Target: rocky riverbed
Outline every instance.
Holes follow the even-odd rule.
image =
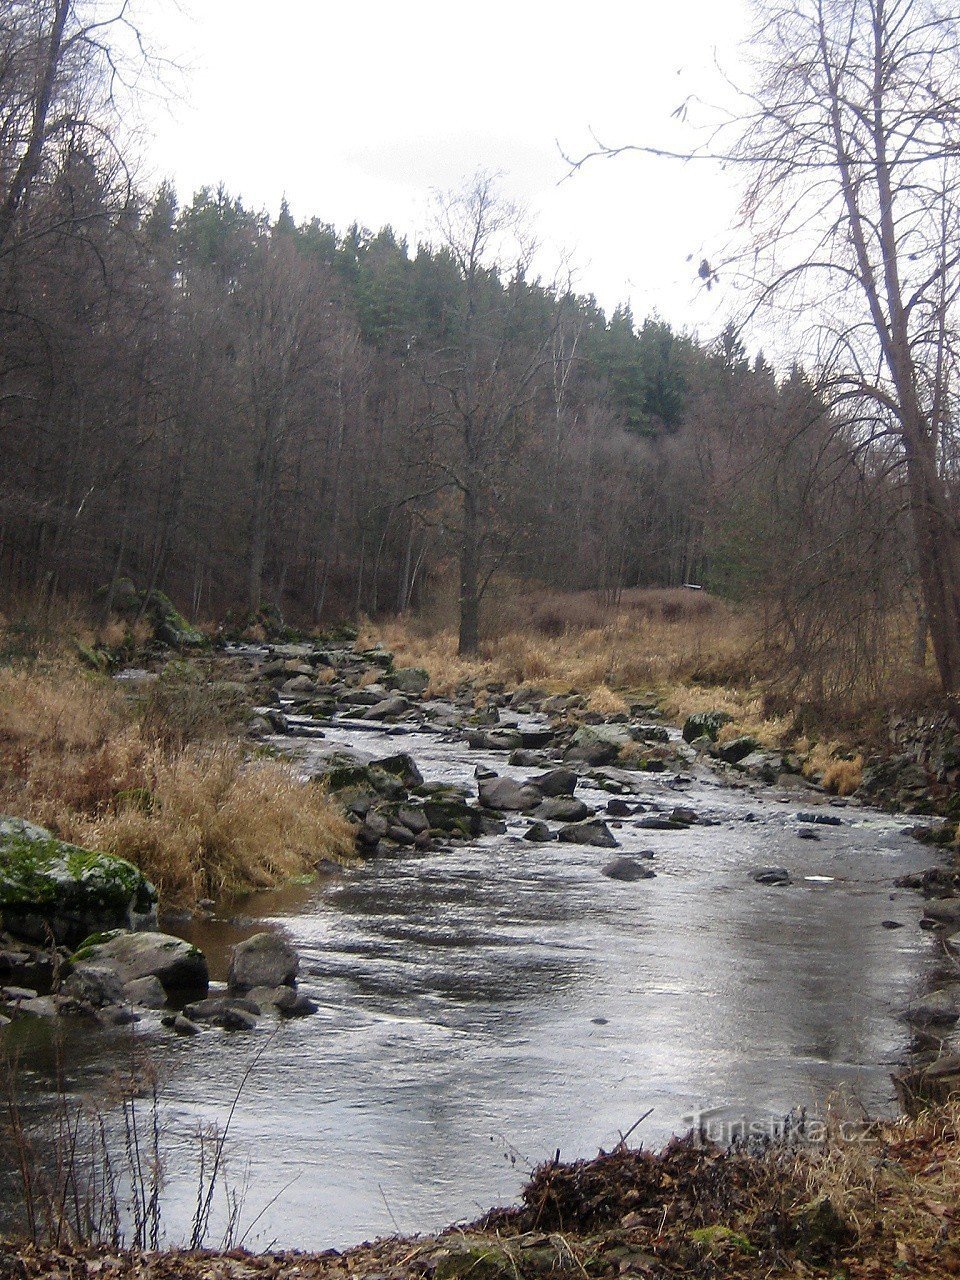
[[[45,955],[49,997],[17,973],[19,992],[7,989],[8,1041],[23,1045],[38,1101],[52,1070],[50,1026],[64,1033],[74,1087],[94,1095],[135,1038],[162,1066],[170,1126],[181,1134],[223,1115],[238,1075],[271,1037],[238,1102],[233,1138],[243,1149],[251,1202],[260,1208],[286,1183],[282,1209],[266,1213],[257,1230],[303,1247],[348,1243],[380,1230],[432,1228],[516,1193],[524,1166],[553,1150],[589,1155],[653,1107],[642,1129],[646,1141],[664,1139],[699,1117],[723,1138],[747,1118],[769,1125],[797,1104],[814,1106],[842,1086],[875,1111],[894,1105],[890,1075],[913,1049],[931,1054],[948,1042],[955,1021],[948,963],[950,898],[923,906],[916,889],[953,895],[953,880],[930,881],[930,854],[907,834],[907,821],[823,796],[796,773],[796,763],[743,742],[716,747],[716,724],[686,725],[688,742],[660,721],[653,695],[636,699],[628,714],[605,718],[587,713],[580,696],[490,687],[432,699],[424,672],[394,670],[389,654],[343,646],[238,648],[229,674],[257,706],[249,728],[266,749],[293,754],[306,778],[333,787],[356,824],[359,856],[353,867],[322,867],[317,882],[160,921],[167,935],[123,933]],[[172,1161],[166,1194],[171,1222],[183,1219],[193,1193],[186,1140]],[[30,959],[22,938],[6,951]]]

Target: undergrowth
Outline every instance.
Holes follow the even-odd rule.
[[[67,840],[129,859],[157,885],[163,905],[196,902],[197,898],[270,886],[312,870],[320,860],[348,856],[353,844],[351,829],[341,811],[319,787],[302,784],[291,765],[275,760],[248,761],[229,733],[229,718],[221,719],[200,691],[200,679],[157,681],[146,698],[133,706],[112,681],[84,672],[63,658],[22,668],[0,668],[0,812],[39,822]]]

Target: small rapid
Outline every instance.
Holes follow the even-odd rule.
[[[874,1113],[894,1109],[890,1072],[906,1051],[909,1033],[899,1015],[934,965],[912,893],[895,889],[894,880],[927,864],[925,851],[905,833],[907,822],[843,802],[818,809],[840,825],[816,825],[817,839],[800,839],[797,813],[811,805],[811,795],[724,780],[692,760],[683,773],[630,774],[631,799],[646,806],[642,814],[609,821],[623,854],[646,854],[656,877],[626,884],[601,874],[610,852],[584,845],[523,840],[528,820],[507,815],[506,832],[439,850],[397,852],[242,902],[239,915],[223,913],[177,928],[208,953],[213,978],[224,978],[231,944],[265,927],[284,931],[301,955],[300,988],[320,1005],[318,1014],[244,1035],[213,1031],[179,1040],[148,1017],[133,1029],[67,1032],[68,1089],[96,1098],[135,1046],[149,1054],[160,1076],[167,1159],[164,1217],[172,1241],[186,1235],[196,1195],[194,1136],[201,1127],[224,1122],[242,1081],[230,1128],[225,1182],[241,1200],[240,1220],[248,1247],[339,1248],[383,1233],[428,1231],[515,1198],[530,1166],[553,1155],[590,1156],[646,1117],[630,1139],[654,1146],[699,1120],[721,1138],[745,1118],[762,1124],[800,1106],[816,1112],[840,1089]],[[536,771],[506,766],[504,754],[472,749],[444,732],[336,720],[317,738],[307,720],[291,721],[294,736],[280,740],[309,775],[314,754],[342,746],[375,755],[410,752],[426,779],[474,788],[477,766],[526,780]],[[36,1034],[24,1047],[24,1070],[38,1097],[50,1086],[51,1051]],[[685,830],[643,829],[641,818],[679,805],[694,809],[699,821]],[[790,886],[758,885],[750,871],[771,864],[789,869]],[[601,811],[610,794],[584,778],[576,794]]]

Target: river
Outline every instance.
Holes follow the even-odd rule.
[[[447,851],[375,859],[317,882],[245,900],[241,912],[177,929],[206,949],[214,978],[225,977],[230,944],[265,927],[282,929],[301,952],[301,988],[321,1005],[316,1015],[245,1035],[214,1031],[180,1040],[148,1017],[133,1030],[67,1033],[68,1090],[96,1098],[133,1044],[148,1051],[161,1073],[166,1156],[165,1223],[170,1240],[184,1238],[195,1201],[196,1128],[224,1120],[247,1066],[229,1136],[227,1181],[241,1201],[241,1232],[248,1247],[336,1248],[391,1232],[425,1232],[515,1198],[529,1167],[560,1150],[564,1158],[594,1155],[645,1116],[629,1140],[656,1146],[703,1114],[710,1132],[723,1137],[743,1116],[761,1123],[799,1106],[818,1113],[838,1089],[873,1113],[894,1109],[889,1073],[907,1049],[908,1031],[897,1015],[936,964],[912,894],[894,889],[894,878],[929,865],[929,853],[904,833],[908,822],[851,805],[824,806],[842,825],[817,827],[818,840],[799,839],[797,813],[818,800],[772,788],[736,787],[693,765],[686,776],[635,774],[640,798],[653,808],[692,807],[706,823],[674,831],[639,830],[631,818],[614,830],[624,853],[653,850],[656,878],[625,884],[599,874],[611,854],[592,847],[523,841],[526,820],[511,822],[507,833]],[[357,728],[331,725],[323,741],[300,744],[305,771],[312,751],[343,743],[382,755],[409,750],[427,779],[470,783],[477,763],[523,778],[532,774],[436,733]],[[50,1084],[50,1047],[35,1033],[23,1058],[29,1086],[40,1096]],[[769,863],[789,868],[794,884],[776,888],[752,882],[750,870]],[[600,808],[608,797],[583,783],[576,794]]]

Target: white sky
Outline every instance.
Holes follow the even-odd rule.
[[[160,0],[150,25],[155,43],[183,67],[182,100],[150,114],[144,157],[147,180],[172,177],[183,200],[201,185],[223,183],[250,206],[275,212],[285,194],[296,220],[315,215],[342,228],[356,220],[374,229],[388,222],[413,242],[430,231],[431,191],[461,186],[479,168],[503,172],[503,192],[526,205],[542,248],[541,269],[550,276],[561,254],[570,255],[578,289],[594,293],[607,309],[629,299],[638,318],[655,311],[676,325],[712,336],[735,304],[722,285],[707,296],[695,276],[700,259],[720,256],[737,201],[725,174],[699,166],[633,156],[594,162],[566,181],[557,143],[572,155],[589,149],[591,127],[605,142],[692,145],[695,135],[669,117],[690,94],[715,102],[725,92],[714,61],[736,77],[747,20],[747,0],[600,0],[572,5],[565,0],[506,0],[333,3],[323,0],[182,0]]]

